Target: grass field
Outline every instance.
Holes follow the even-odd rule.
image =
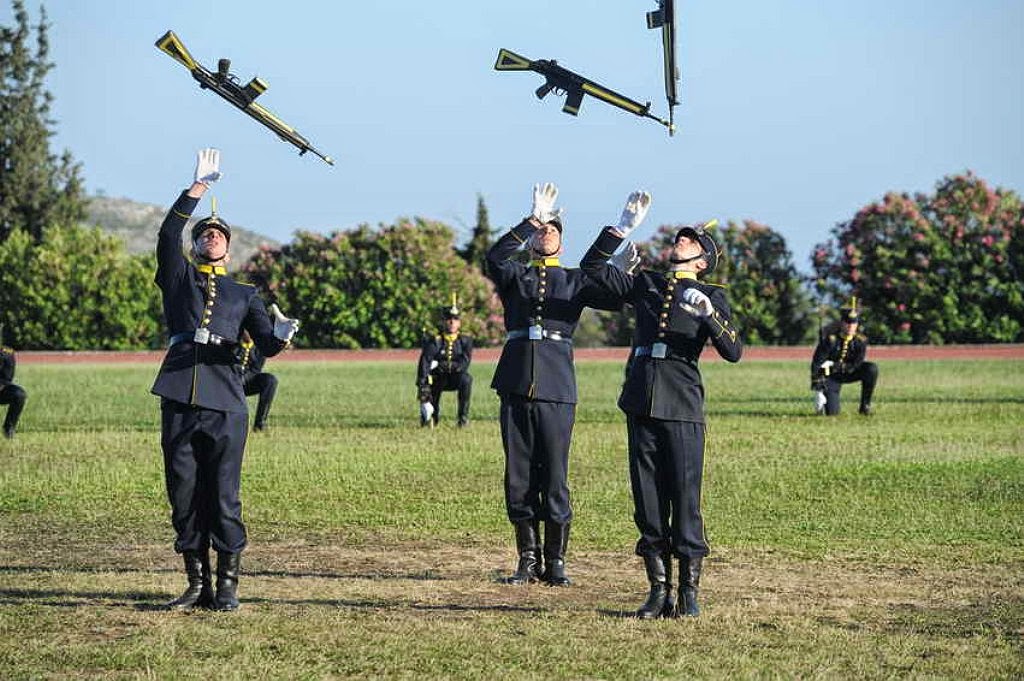
[[[270,363],[282,381],[269,432],[251,436],[243,476],[243,508],[250,536],[240,589],[243,606],[239,613],[166,613],[157,609],[184,586],[164,498],[156,399],[147,394],[156,367],[135,365],[26,365],[17,377],[31,394],[17,439],[0,442],[0,677],[311,678],[353,676],[472,678],[808,678],[1022,678],[1024,669],[1024,362],[979,360],[883,362],[874,418],[856,416],[856,386],[845,388],[844,415],[830,419],[812,417],[805,362],[712,363],[705,367],[710,433],[703,506],[712,547],[702,585],[703,615],[695,620],[640,622],[629,617],[647,593],[640,560],[630,553],[635,540],[626,466],[624,422],[614,404],[623,369],[618,362],[586,362],[577,367],[582,395],[569,471],[576,515],[567,566],[576,583],[569,589],[505,586],[498,581],[515,566],[511,530],[504,516],[496,398],[487,386],[493,365],[475,367],[474,421],[464,430],[454,428],[450,393],[439,430],[418,429],[411,366],[389,363]]]

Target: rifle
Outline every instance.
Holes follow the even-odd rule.
[[[679,103],[677,91],[677,82],[680,77],[676,62],[675,39],[674,0],[658,0],[659,9],[646,13],[647,29],[662,28],[663,59],[665,90],[669,108],[669,135],[674,135],[675,127],[673,123],[674,117],[674,107]]]
[[[600,100],[641,117],[650,118],[668,127],[671,134],[674,128],[673,124],[650,113],[650,102],[642,104],[616,92],[561,66],[554,60],[532,60],[503,48],[499,52],[494,68],[499,71],[523,71],[530,70],[545,76],[546,82],[534,92],[539,99],[543,99],[549,92],[554,91],[558,94],[566,94],[566,100],[562,112],[577,116],[585,93]]]
[[[216,73],[210,71],[196,61],[173,31],[169,31],[156,41],[156,47],[167,54],[187,68],[200,85],[201,89],[209,89],[275,133],[283,140],[298,148],[300,156],[310,151],[330,165],[334,165],[333,159],[314,148],[310,142],[289,125],[265,108],[253,101],[269,88],[265,81],[255,76],[246,85],[242,86],[235,75],[230,73],[230,59],[219,59]]]

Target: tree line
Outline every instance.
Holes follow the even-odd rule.
[[[813,275],[801,276],[781,233],[754,220],[730,221],[712,232],[726,253],[713,281],[728,287],[734,318],[747,344],[801,344],[813,341],[822,317],[855,294],[865,307],[863,331],[876,343],[1024,342],[1024,208],[1017,192],[991,186],[971,172],[941,178],[932,194],[888,193],[836,226],[810,255]],[[12,0],[14,26],[0,26],[0,324],[4,324],[6,343],[20,349],[156,349],[165,343],[159,292],[153,282],[155,257],[129,254],[121,240],[82,223],[87,203],[80,166],[68,151],[51,152],[54,130],[45,78],[51,69],[46,14],[33,26],[21,0]],[[468,241],[458,245],[456,231],[443,223],[418,218],[321,234],[301,232],[280,248],[263,248],[243,265],[238,276],[259,287],[268,300],[304,322],[298,345],[327,348],[415,347],[436,326],[440,306],[455,292],[465,312],[464,329],[482,345],[500,343],[503,331],[500,303],[483,271],[483,257],[495,238],[483,196],[477,196],[476,224]],[[582,345],[628,345],[633,317],[625,312],[592,312],[582,319],[576,342]],[[650,240],[639,244],[645,267],[662,267],[678,225],[662,225]]]

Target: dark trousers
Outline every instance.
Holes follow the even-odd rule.
[[[246,413],[232,413],[196,407],[165,399],[162,403],[162,442],[167,492],[171,507],[171,520],[176,533],[175,548],[177,552],[204,550],[212,544],[214,550],[233,553],[242,551],[246,544],[246,530],[241,518],[240,485],[241,464],[248,431],[248,417]]]
[[[262,372],[257,374],[247,377],[244,383],[244,392],[245,396],[259,395],[254,423],[257,428],[265,425],[277,388],[278,380],[273,374]]]
[[[508,517],[512,523],[534,520],[565,524],[570,522],[572,515],[567,479],[569,450],[575,415],[575,404],[535,401],[517,395],[501,395],[500,420],[503,447],[505,452],[505,492]]]
[[[826,415],[836,415],[840,413],[840,396],[841,384],[861,382],[860,407],[870,404],[878,376],[878,368],[876,364],[871,362],[863,362],[856,371],[846,374],[829,376],[825,381]]]
[[[3,426],[5,430],[14,429],[17,424],[27,398],[27,394],[25,390],[19,386],[14,384],[9,384],[0,389],[0,405],[9,405],[4,421]]]
[[[431,394],[431,402],[434,408],[433,420],[436,424],[440,419],[441,396],[443,391],[457,391],[458,407],[458,421],[468,420],[472,388],[472,376],[464,372],[435,375],[430,386]]]
[[[667,555],[671,553],[680,558],[703,556],[709,552],[701,510],[701,493],[705,439],[705,425],[700,423],[662,420],[627,414],[630,477],[634,504],[634,519],[640,534],[635,553],[642,556],[654,554]]]

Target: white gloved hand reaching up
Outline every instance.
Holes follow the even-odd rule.
[[[212,184],[220,179],[222,175],[219,168],[220,151],[214,148],[204,148],[198,152],[194,181],[202,184],[208,187]]]

